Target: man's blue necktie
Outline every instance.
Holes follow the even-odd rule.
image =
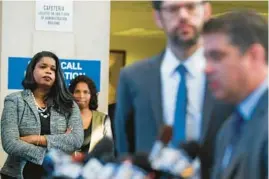
[[[180,75],[180,81],[177,94],[176,107],[174,119],[173,132],[172,142],[172,146],[177,147],[181,141],[185,140],[185,128],[186,122],[187,102],[187,97],[186,78],[186,73],[187,71],[185,67],[181,64],[177,69]]]

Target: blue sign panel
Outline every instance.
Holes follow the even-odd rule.
[[[98,91],[100,91],[100,72],[101,66],[100,61],[86,60],[61,59],[60,62],[63,73],[65,80],[67,86],[69,86],[71,80],[75,78],[76,76],[81,75],[85,75],[91,78],[95,83]],[[8,62],[8,89],[23,89],[21,83],[24,78],[27,66],[31,58],[15,57],[9,57]]]

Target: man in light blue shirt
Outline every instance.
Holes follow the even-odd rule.
[[[215,97],[236,105],[236,110],[224,124],[219,132],[215,149],[214,166],[212,179],[258,179],[267,178],[268,152],[268,25],[265,19],[264,19],[255,12],[251,11],[233,11],[210,21],[205,24],[203,33],[204,41],[205,55],[207,60],[206,71],[209,80],[209,84]]]

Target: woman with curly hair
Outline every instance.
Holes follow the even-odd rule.
[[[98,105],[98,94],[95,83],[88,77],[84,75],[80,75],[73,79],[70,83],[69,89],[73,96],[79,107],[83,123],[84,135],[84,140],[83,144],[81,148],[81,152],[85,153],[89,153],[95,146],[104,136],[108,137],[112,139],[111,123],[109,116],[101,112],[97,111]]]

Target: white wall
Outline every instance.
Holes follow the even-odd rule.
[[[1,50],[0,69],[1,73],[0,78],[0,115],[3,107],[3,100],[5,96],[13,91],[7,89],[8,71],[7,72],[8,66],[7,60],[9,56],[22,57],[31,57],[36,53],[43,50],[47,50],[52,51],[61,58],[80,59],[97,59],[101,60],[101,91],[99,97],[99,110],[106,112],[107,110],[108,92],[108,70],[109,66],[108,62],[109,56],[109,43],[110,21],[110,1],[73,1],[73,32],[67,33],[68,32],[38,31],[35,30],[35,1],[3,1],[1,9],[2,22],[1,20],[2,31],[0,36],[1,40]],[[1,148],[0,150],[0,168],[5,160],[5,155]]]

